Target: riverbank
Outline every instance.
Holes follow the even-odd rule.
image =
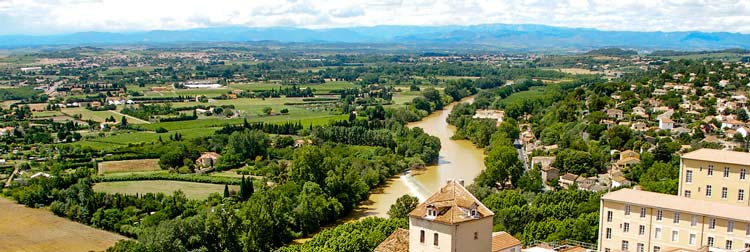
[[[484,163],[484,154],[483,149],[477,148],[468,140],[455,140],[451,139],[456,129],[454,126],[448,124],[446,120],[456,103],[471,103],[475,98],[471,96],[450,104],[442,110],[435,112],[419,121],[407,124],[409,128],[421,127],[426,133],[439,138],[441,142],[441,147],[438,163],[419,170],[410,170],[389,179],[381,186],[371,191],[369,198],[358,206],[346,219],[355,220],[373,216],[386,217],[391,205],[400,197],[407,194],[417,197],[423,201],[442,186],[447,179],[463,179],[467,185],[472,183],[475,177],[479,175],[485,168]]]

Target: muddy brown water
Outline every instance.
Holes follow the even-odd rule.
[[[476,176],[485,169],[483,149],[477,148],[468,140],[452,140],[451,138],[456,130],[454,126],[449,125],[446,120],[452,109],[456,103],[452,103],[440,111],[437,111],[417,122],[409,123],[407,127],[420,127],[427,133],[440,139],[441,145],[438,164],[429,166],[423,169],[411,170],[388,179],[384,185],[373,190],[367,201],[363,202],[345,219],[354,220],[372,216],[387,217],[387,212],[392,204],[401,196],[407,194],[417,197],[423,201],[442,186],[449,179],[463,179],[466,185],[471,184]],[[473,102],[473,97],[468,97],[458,102],[465,103]]]

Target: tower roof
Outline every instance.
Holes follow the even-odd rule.
[[[455,180],[450,180],[448,183],[424,202],[417,206],[408,216],[449,224],[453,224],[494,216],[493,212],[485,206],[477,199],[460,183]]]

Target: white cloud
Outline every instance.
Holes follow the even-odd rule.
[[[16,34],[20,33],[47,34],[81,31],[132,31],[162,29],[184,29],[215,26],[251,26],[255,27],[288,26],[316,28],[385,25],[467,25],[491,23],[532,24],[593,28],[609,30],[664,31],[722,31],[750,33],[750,1],[746,0],[582,0],[551,1],[545,0],[380,0],[373,1],[357,0],[328,1],[324,0],[87,0],[0,0],[0,34]]]

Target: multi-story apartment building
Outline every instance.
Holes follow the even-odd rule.
[[[682,155],[680,169],[679,196],[628,189],[624,189],[606,194],[601,199],[599,234],[599,250],[607,252],[617,251],[655,252],[678,251],[750,251],[750,208],[746,193],[750,192],[750,184],[746,178],[746,173],[750,166],[750,153],[705,149],[701,149]]]
[[[679,195],[683,197],[746,206],[750,206],[750,200],[748,200],[748,193],[750,193],[750,182],[747,178],[747,173],[750,168],[750,153],[709,149],[704,148],[682,155],[681,159],[680,172]]]
[[[623,189],[603,195],[601,202],[598,251],[612,252],[618,251],[652,252],[677,251],[697,251],[701,248],[708,247],[710,251],[739,251],[750,246],[750,208],[741,206],[711,201],[707,201],[651,192],[628,189]]]

